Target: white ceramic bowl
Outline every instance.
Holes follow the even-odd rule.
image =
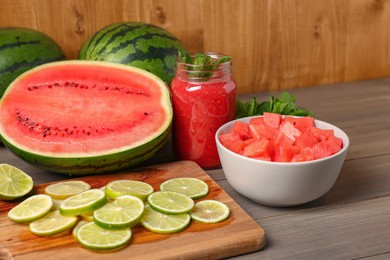
[[[272,162],[259,160],[246,157],[233,152],[225,147],[221,144],[218,137],[220,134],[229,132],[237,119],[220,127],[215,134],[218,151],[222,166],[223,171],[230,185],[238,192],[244,196],[256,202],[267,205],[280,207],[293,206],[306,203],[314,200],[322,196],[330,190],[338,177],[349,147],[349,139],[345,132],[333,125],[319,120],[315,120],[316,127],[323,129],[333,129],[335,135],[343,140],[343,148],[337,153],[326,158],[311,161],[301,162]],[[246,117],[238,120],[248,123],[251,117]]]

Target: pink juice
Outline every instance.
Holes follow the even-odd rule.
[[[213,168],[221,166],[215,142],[215,134],[220,126],[236,118],[236,86],[230,72],[230,60],[228,70],[218,70],[209,78],[200,80],[177,74],[173,80],[171,86],[173,109],[174,113],[173,118],[173,146],[176,157],[180,160],[190,160],[194,161],[203,168]]]

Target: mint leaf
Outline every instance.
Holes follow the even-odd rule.
[[[239,118],[257,115],[261,115],[265,112],[269,112],[276,113],[284,115],[307,116],[314,116],[311,112],[303,108],[298,107],[295,101],[296,101],[295,97],[286,92],[282,92],[277,99],[271,95],[269,98],[269,101],[265,101],[260,103],[257,102],[256,97],[252,97],[251,101],[246,102],[236,101],[236,117]]]
[[[231,60],[230,56],[224,56],[218,59],[213,60],[213,58],[206,54],[202,53],[196,53],[192,58],[187,51],[183,50],[179,50],[178,57],[179,57],[179,61],[189,65],[195,65],[193,66],[186,66],[187,71],[188,69],[187,76],[191,77],[205,80],[213,75],[214,70],[218,69],[218,64],[220,64]]]
[[[192,58],[187,51],[183,50],[179,50],[178,52],[178,56],[180,61],[186,64],[193,64],[193,60]]]

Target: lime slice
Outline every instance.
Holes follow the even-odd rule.
[[[171,179],[164,182],[160,185],[160,190],[165,191],[173,191],[181,193],[186,195],[193,199],[198,199],[203,197],[207,195],[209,191],[209,188],[207,184],[203,181],[199,179],[195,178],[173,178],[175,179]]]
[[[16,222],[21,223],[30,222],[40,218],[47,214],[53,206],[53,202],[51,197],[43,194],[38,194],[40,195],[35,195],[28,198],[16,206],[8,212],[8,217],[12,220]]]
[[[74,216],[83,214],[97,209],[104,205],[107,201],[107,200],[103,191],[99,189],[91,189],[72,196],[64,200],[61,204],[59,209],[61,213],[65,216]]]
[[[135,196],[139,198],[144,201],[145,201],[148,196],[154,191],[153,187],[147,183],[139,181],[131,180],[116,180],[107,184],[105,189],[106,195],[108,198],[115,199],[123,195],[130,195]]]
[[[61,215],[59,211],[52,211],[47,214],[43,217],[30,223],[29,226],[31,232],[39,236],[48,236],[57,234],[65,231],[72,228],[77,222],[77,217],[68,217]]]
[[[81,220],[79,220],[73,228],[72,231],[72,235],[75,240],[78,241],[77,235],[77,231],[78,231],[80,227],[88,223],[90,223],[89,221]]]
[[[106,229],[119,229],[128,228],[133,226],[139,223],[143,214],[144,208],[144,204],[142,200],[137,197],[129,195],[122,195],[113,201],[94,211],[93,216],[94,222],[99,226]]]
[[[185,229],[190,224],[191,218],[189,214],[187,213],[175,215],[167,215],[153,209],[149,205],[145,205],[144,215],[141,221],[142,226],[151,231],[156,233],[165,234],[177,233]]]
[[[6,164],[0,164],[0,199],[7,200],[13,200],[21,197],[25,195],[30,192],[33,188],[33,181],[31,177],[19,169],[13,166]]]
[[[76,234],[78,242],[83,246],[90,249],[99,250],[107,250],[117,248],[122,246],[126,244],[130,239],[132,235],[130,228],[118,230],[110,230],[104,229],[100,227],[93,222],[90,222],[81,226],[78,230]]]
[[[215,223],[220,222],[225,220],[229,217],[230,211],[229,207],[225,204],[221,202],[214,200],[205,200],[196,203],[194,208],[191,213],[191,218],[196,221],[204,223]]]
[[[45,188],[44,193],[50,196],[54,199],[64,200],[65,199],[77,194],[85,191],[91,189],[91,186],[87,183],[83,181],[75,180],[73,181],[69,181],[61,182],[49,185]]]
[[[177,192],[165,191],[158,191],[151,194],[147,199],[148,203],[152,208],[165,214],[181,214],[189,212],[194,206],[194,202],[191,198],[186,195]]]

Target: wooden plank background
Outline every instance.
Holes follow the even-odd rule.
[[[121,21],[144,21],[160,26],[175,34],[192,52],[207,51],[218,51],[232,56],[234,75],[237,81],[239,94],[285,89],[390,76],[390,0],[239,0],[109,0],[69,0],[65,1],[43,0],[0,0],[0,27],[9,26],[29,27],[40,30],[55,39],[65,51],[69,59],[76,58],[79,48],[86,39],[96,31],[109,24]]]

